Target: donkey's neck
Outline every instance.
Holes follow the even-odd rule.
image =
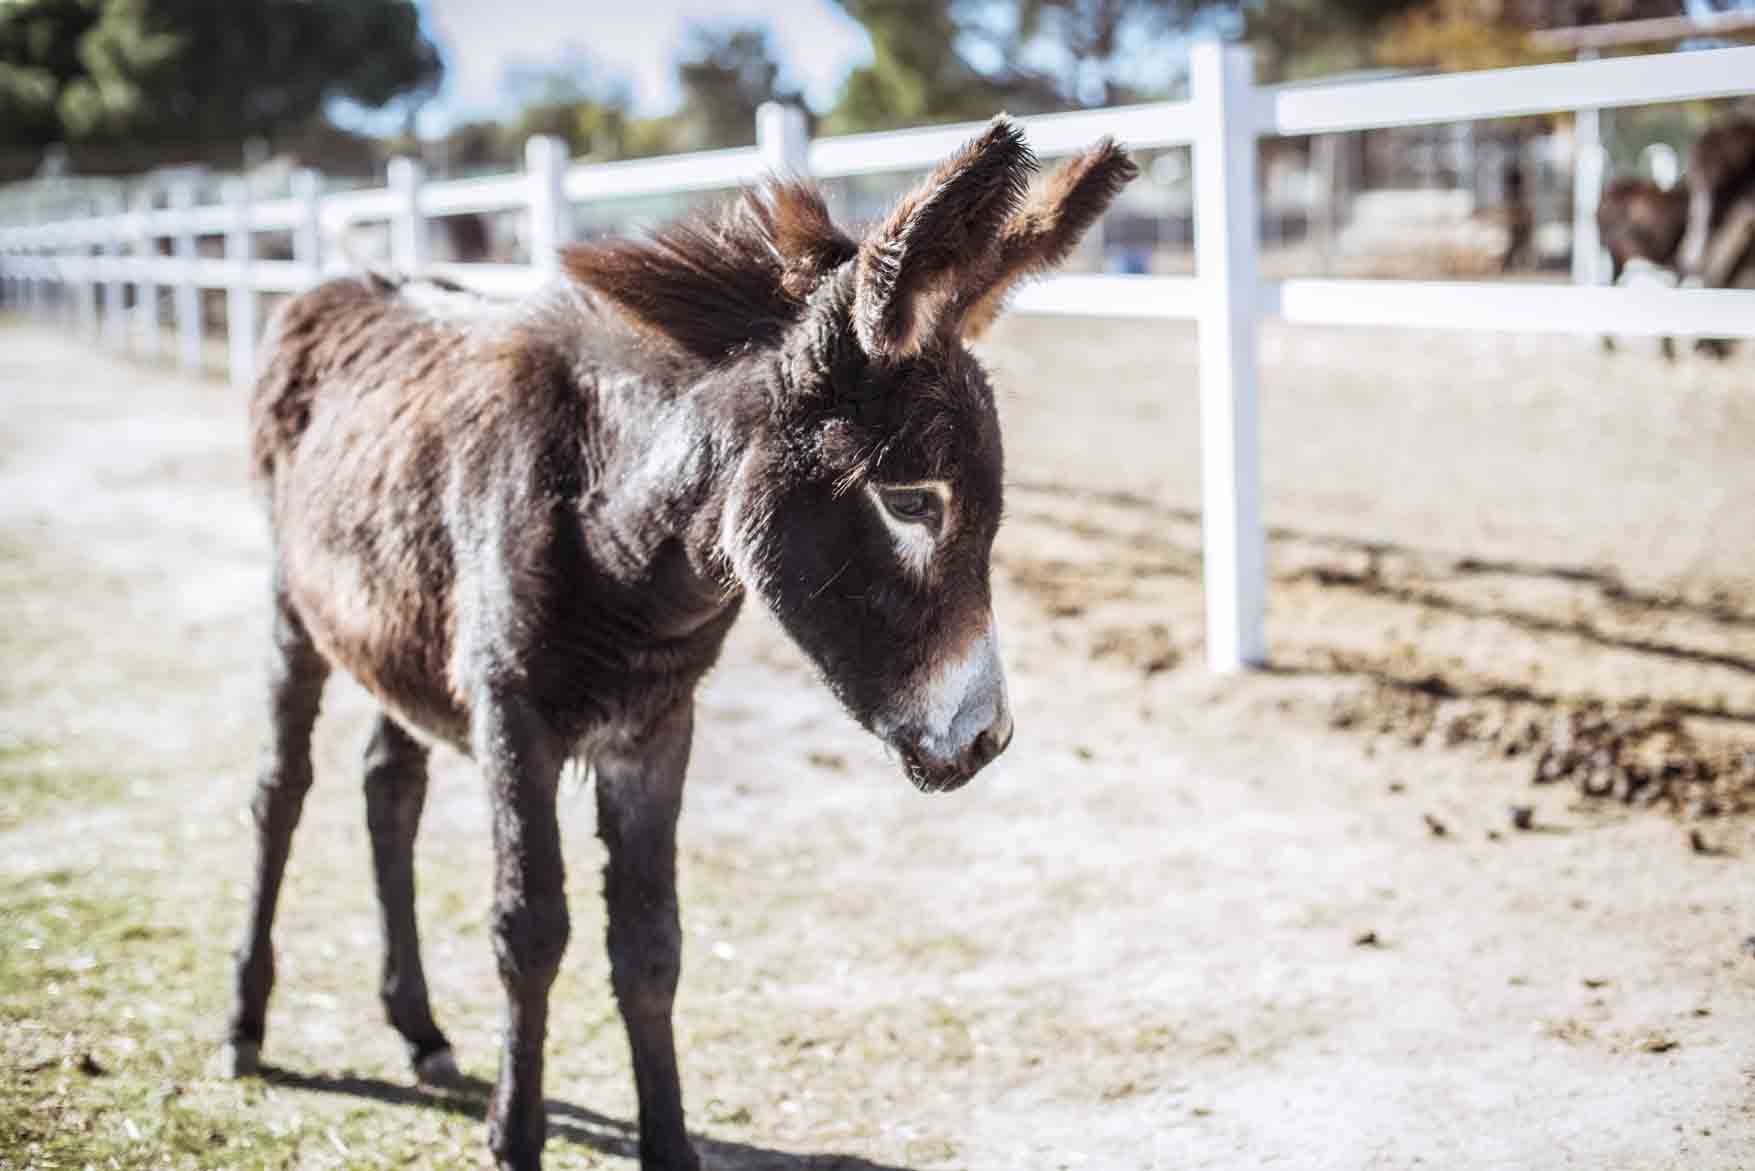
[[[736,365],[672,382],[615,378],[596,384],[593,426],[586,442],[586,490],[581,509],[585,545],[593,563],[621,583],[640,590],[660,610],[663,626],[689,628],[709,621],[741,597],[742,587],[723,548],[721,519],[727,509],[736,474],[763,411],[757,409],[767,361],[755,356]]]

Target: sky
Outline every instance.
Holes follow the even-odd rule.
[[[606,75],[622,78],[630,87],[636,112],[643,115],[665,114],[680,101],[672,66],[689,28],[697,24],[765,24],[792,83],[802,86],[807,100],[818,109],[831,105],[848,70],[871,58],[871,46],[862,28],[830,0],[419,0],[428,32],[440,45],[448,67],[444,88],[422,114],[422,133],[439,133],[460,121],[506,113],[501,81],[508,65],[540,67],[585,57]]]

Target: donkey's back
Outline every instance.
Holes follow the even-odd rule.
[[[288,607],[327,661],[347,670],[408,727],[466,748],[469,695],[459,662],[458,571],[480,557],[484,525],[509,521],[535,524],[578,477],[577,438],[581,400],[560,355],[518,324],[511,307],[435,281],[394,283],[374,277],[334,279],[292,299],[270,323],[250,412],[253,460],[265,487],[276,552],[278,604]],[[539,539],[531,557],[550,552]]]

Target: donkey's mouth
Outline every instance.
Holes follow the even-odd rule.
[[[933,766],[913,752],[904,751],[900,753],[905,772],[916,789],[923,793],[931,794],[952,792],[966,785],[980,769],[966,769],[957,765]]]

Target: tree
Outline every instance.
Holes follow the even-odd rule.
[[[0,131],[8,141],[34,146],[43,146],[62,137],[56,104],[63,87],[86,72],[78,54],[81,38],[99,20],[101,0],[33,0],[0,5]]]
[[[999,60],[1000,68],[985,70],[1008,91],[1033,104],[1061,108],[1104,106],[1132,102],[1167,89],[1171,43],[1175,35],[1188,29],[1202,10],[1230,7],[1228,0],[1018,0],[1010,6],[969,5],[960,24],[967,51],[973,56]],[[1156,77],[1146,83],[1132,74]]]
[[[52,96],[52,126],[41,118],[7,134],[16,141],[40,143],[54,138],[151,144],[226,141],[288,133],[319,119],[328,103],[340,98],[378,109],[398,100],[416,102],[433,91],[443,71],[438,52],[420,30],[418,9],[410,0],[12,0],[0,7],[0,70],[0,93],[41,99],[46,75]]]
[[[519,113],[507,128],[512,140],[511,157],[520,158],[524,139],[534,134],[550,135],[566,141],[571,156],[623,157],[631,99],[627,85],[618,79],[601,76],[586,57],[575,52],[546,70],[509,69],[501,87],[506,96],[520,105]]]
[[[1682,15],[1682,0],[1426,0],[1388,24],[1378,46],[1379,59],[1388,64],[1445,71],[1487,69],[1552,61],[1568,55],[1563,51],[1531,48],[1527,34],[1537,29]]]
[[[782,84],[783,71],[765,29],[752,26],[708,27],[693,28],[677,63],[678,79],[684,94],[683,106],[671,120],[675,149],[745,146],[755,142],[755,117],[758,106],[769,101],[800,101],[797,90]]]
[[[1490,0],[1428,0],[1388,22],[1377,47],[1377,56],[1384,64],[1442,71],[1477,70],[1529,64],[1558,59],[1559,54],[1538,52],[1528,45],[1529,24],[1515,20],[1509,5]]]
[[[1260,80],[1271,82],[1295,80],[1379,65],[1379,41],[1392,24],[1422,0],[1267,0],[1246,12],[1246,38],[1256,48]]]
[[[992,114],[1003,105],[1001,87],[972,67],[955,49],[962,29],[953,11],[954,5],[943,0],[836,0],[865,29],[873,44],[874,62],[853,69],[827,122],[837,132],[884,129],[930,121],[978,118]]]
[[[866,30],[873,43],[874,61],[851,73],[828,122],[837,130],[877,129],[938,120],[984,118],[1001,109],[1026,113],[1128,102],[1168,92],[1170,79],[1166,65],[1174,51],[1176,33],[1185,30],[1202,10],[1232,8],[1229,0],[970,0],[837,0]]]

